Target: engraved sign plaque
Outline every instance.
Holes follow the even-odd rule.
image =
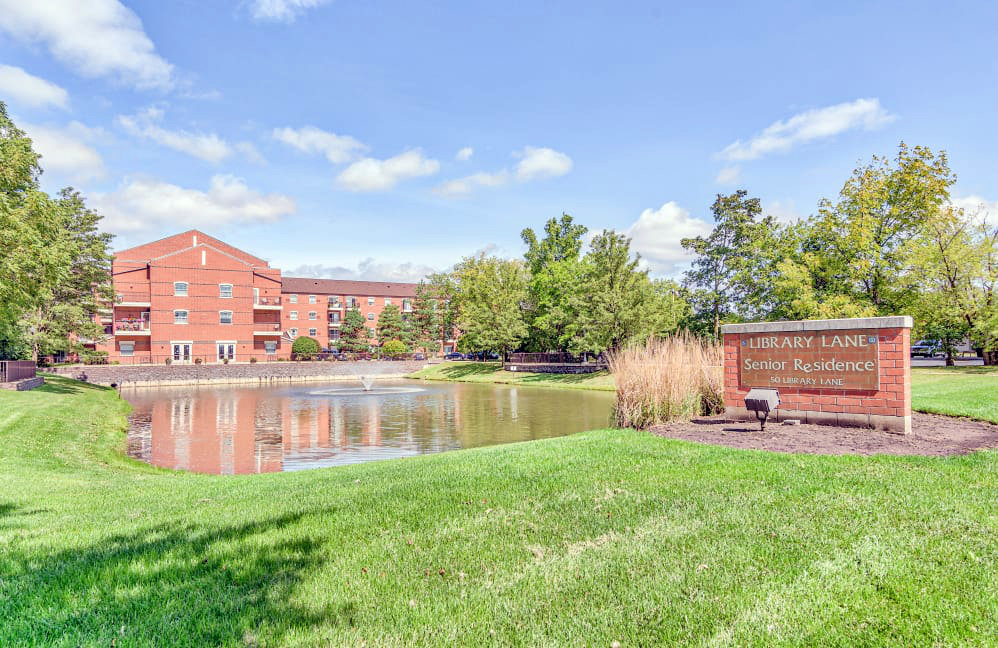
[[[879,344],[876,330],[852,330],[759,333],[742,334],[739,351],[739,382],[742,387],[760,387],[775,388],[786,387],[875,391],[879,389]]]

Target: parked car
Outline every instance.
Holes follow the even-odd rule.
[[[465,355],[459,352],[451,352],[444,355],[445,360],[465,360]]]
[[[910,352],[912,357],[918,356],[925,357],[934,357],[938,355],[942,355],[943,352],[938,340],[921,340],[911,346]]]
[[[492,360],[498,360],[499,356],[497,353],[480,351],[481,352],[473,352],[466,355],[466,359],[471,360],[481,361]]]
[[[422,361],[426,360],[426,357],[424,353],[419,352],[412,354],[412,359],[418,361]]]

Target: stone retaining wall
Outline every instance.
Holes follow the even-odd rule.
[[[744,398],[752,387],[777,388],[782,402],[772,420],[799,419],[803,422],[854,427],[867,427],[900,433],[911,432],[910,359],[910,331],[913,320],[908,316],[736,324],[723,326],[725,361],[725,401],[727,415],[739,418],[756,418],[744,408]],[[783,384],[743,384],[744,358],[753,356],[748,339],[767,335],[810,336],[816,340],[860,334],[877,346],[868,350],[878,366],[870,378],[872,386],[868,388],[839,388],[814,385],[805,387]],[[802,352],[792,348],[768,350],[767,358],[792,362]],[[846,360],[852,350],[828,351],[828,357],[838,354]],[[819,374],[827,378],[836,376],[836,370],[827,370]]]
[[[316,382],[334,380],[355,380],[362,376],[400,377],[422,369],[427,363],[420,361],[360,361],[356,362],[328,362],[246,363],[222,365],[153,365],[141,366],[107,365],[56,367],[52,372],[73,377],[85,374],[89,382],[106,385],[113,384],[135,386],[179,385],[194,384],[247,384],[281,382]]]

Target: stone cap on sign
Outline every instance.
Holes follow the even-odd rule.
[[[774,332],[792,332],[855,329],[908,328],[913,328],[913,318],[909,316],[889,316],[879,317],[815,320],[781,321],[732,324],[722,325],[720,330],[724,334]]]

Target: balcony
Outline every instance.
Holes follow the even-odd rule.
[[[118,337],[143,336],[150,336],[151,334],[149,323],[147,320],[137,319],[131,319],[129,320],[116,320],[114,323],[114,335]]]
[[[281,336],[281,325],[278,323],[256,323],[255,322],[253,336]]]
[[[254,301],[254,310],[281,310],[281,296],[272,296],[268,297],[264,297],[257,297]]]
[[[330,297],[328,300],[328,310],[343,310],[343,302],[337,298]]]
[[[150,297],[147,292],[122,292],[115,295],[115,307],[147,307],[151,306]]]

